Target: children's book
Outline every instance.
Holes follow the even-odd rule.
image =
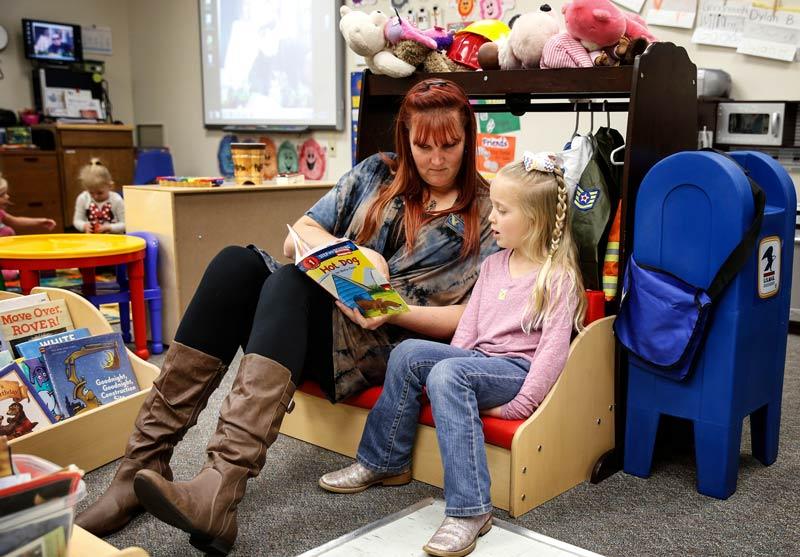
[[[86,328],[79,328],[71,331],[45,336],[21,343],[16,346],[16,350],[19,356],[27,360],[41,357],[44,346],[63,343],[69,341],[90,337],[90,331]]]
[[[26,341],[41,337],[63,332],[74,329],[67,306],[63,298],[58,300],[48,301],[30,306],[11,310],[0,313],[0,335],[11,351],[16,354],[16,346]]]
[[[15,360],[8,350],[2,350],[0,353],[0,370]]]
[[[42,401],[35,390],[31,388],[25,379],[22,370],[15,362],[0,370],[0,436],[5,436],[9,439],[17,438],[34,431],[39,431],[51,426],[53,422]]]
[[[46,293],[37,293],[25,296],[15,297],[0,301],[0,314],[27,307],[37,304],[47,302],[49,299]],[[1,334],[0,335],[0,350],[9,350],[8,346]]]
[[[317,248],[310,248],[291,226],[287,225],[294,244],[296,266],[348,307],[359,310],[367,318],[409,311],[408,306],[387,280],[358,247],[355,243],[348,239],[341,239]]]
[[[58,421],[67,417],[62,411],[57,401],[43,355],[43,350],[45,346],[62,343],[89,337],[90,333],[87,327],[43,337],[21,343],[15,347],[21,356],[17,361],[32,388],[36,390],[54,420]]]
[[[71,416],[130,395],[139,391],[138,383],[127,354],[126,348],[119,333],[111,333],[55,344],[44,346],[44,358],[56,399],[63,415]]]
[[[59,421],[67,416],[63,415],[57,401],[47,369],[43,357],[39,358],[32,358],[27,360],[20,358],[16,361],[20,368],[31,389],[35,390],[42,402],[46,410],[53,421]]]

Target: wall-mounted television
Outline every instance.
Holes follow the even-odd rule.
[[[22,23],[26,58],[36,60],[58,63],[66,63],[81,62],[83,58],[81,35],[81,27],[77,25],[28,19],[23,19]]]

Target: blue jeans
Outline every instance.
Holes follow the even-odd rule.
[[[391,352],[382,394],[369,414],[357,454],[357,461],[374,472],[401,472],[410,468],[413,445],[417,427],[423,386],[427,386],[427,395],[431,402],[439,446],[444,469],[444,486],[447,516],[474,516],[491,511],[490,482],[481,420],[478,410],[502,405],[515,397],[525,380],[530,364],[528,360],[521,358],[490,357],[476,350],[467,350],[436,342],[412,339],[402,342]]]

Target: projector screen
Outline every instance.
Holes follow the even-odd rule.
[[[344,116],[343,67],[343,41],[338,29],[338,2],[333,0],[204,0],[199,0],[205,125],[211,127],[282,129],[327,128],[342,129]]]

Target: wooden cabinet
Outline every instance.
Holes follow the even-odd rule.
[[[52,151],[27,150],[0,151],[0,170],[9,184],[9,191],[12,203],[7,211],[16,216],[53,218],[56,222],[56,227],[52,232],[64,232],[65,222],[62,201],[60,168],[57,153]],[[17,229],[18,234],[42,232],[44,230]]]
[[[303,184],[285,185],[197,187],[125,186],[126,225],[128,232],[147,231],[153,233],[159,242],[158,280],[162,291],[163,309],[163,342],[168,344],[172,342],[180,320],[193,296],[208,263],[220,250],[229,245],[255,244],[284,262],[289,262],[282,254],[284,238],[287,234],[286,223],[292,223],[334,186],[334,182],[307,182]]]
[[[121,185],[133,183],[134,163],[134,152],[131,126],[79,125],[55,126],[54,131],[62,168],[63,215],[66,226],[71,226],[75,200],[82,190],[78,177],[80,169],[94,158],[98,158],[109,170],[115,182],[117,191],[121,193]]]

